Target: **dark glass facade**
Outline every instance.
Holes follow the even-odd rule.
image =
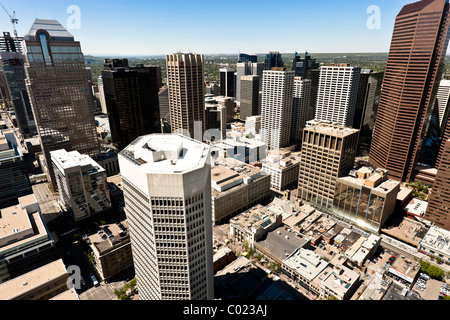
[[[105,62],[105,70],[102,71],[102,77],[105,99],[113,142],[120,150],[124,148],[138,137],[143,135],[161,132],[159,100],[159,82],[161,71],[160,67],[150,67],[139,65],[129,68],[127,59],[107,59]]]

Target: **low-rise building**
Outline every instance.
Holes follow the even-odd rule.
[[[241,133],[235,131],[229,132],[227,138],[220,141],[215,142],[212,146],[212,153],[215,158],[230,158],[235,159],[248,164],[252,164],[265,159],[267,147],[265,143],[261,141],[256,139],[252,139],[241,137]]]
[[[355,172],[351,172],[349,176],[337,178],[333,202],[333,209],[329,212],[344,221],[357,226],[369,232],[378,233],[384,223],[394,211],[397,199],[397,195],[400,189],[400,183],[396,181],[387,179],[387,172],[383,170],[375,170],[365,167],[363,167]]]
[[[399,279],[407,284],[412,287],[413,282],[415,281],[421,269],[419,262],[409,258],[402,256],[398,256],[389,267],[388,272],[395,277],[399,278]]]
[[[96,213],[109,209],[111,206],[111,202],[109,194],[106,174],[105,170],[95,161],[87,155],[82,155],[77,151],[68,152],[62,148],[61,150],[51,151],[50,153],[53,165],[57,184],[60,196],[60,200],[70,211],[73,215],[74,219],[78,221],[89,217]]]
[[[233,216],[270,197],[270,176],[266,175],[258,168],[233,159],[226,158],[215,162],[211,169],[212,199],[212,210],[214,223],[218,223],[227,221]]]
[[[69,273],[66,269],[62,259],[60,259],[33,270],[18,277],[1,284],[0,285],[0,300],[48,300],[68,290]]]
[[[300,248],[309,248],[310,239],[285,226],[282,225],[271,231],[266,233],[264,237],[255,242],[255,248],[256,252],[262,254],[267,259],[273,262],[277,263],[281,266],[284,260]]]
[[[297,250],[283,261],[282,269],[285,274],[295,281],[308,290],[310,290],[310,286],[313,280],[327,267],[329,263],[318,255],[313,251],[304,248],[300,248]]]
[[[278,227],[282,224],[282,215],[273,213],[265,206],[259,204],[230,219],[230,235],[234,241],[242,243],[247,242],[251,248],[254,248],[254,244],[266,234],[270,231]]]
[[[19,204],[8,207],[0,210],[0,283],[7,281],[35,268],[53,260],[55,256],[54,242],[41,215],[40,208],[34,194],[18,198]]]
[[[337,265],[328,272],[327,271],[321,284],[320,289],[320,297],[324,299],[330,296],[334,296],[339,300],[348,300],[355,291],[359,281],[360,277],[359,273],[343,265]]]
[[[356,252],[347,258],[360,267],[362,267],[364,263],[366,260],[371,258],[376,251],[380,245],[381,241],[381,237],[378,236],[374,234],[370,234],[368,238],[362,243],[356,251]]]
[[[281,191],[292,188],[296,188],[298,184],[299,171],[300,161],[300,152],[294,152],[287,150],[281,149],[279,150],[272,150],[269,154],[266,160],[262,161],[262,170],[267,174],[271,176],[271,187],[277,191]]]
[[[133,267],[133,259],[132,255],[130,237],[125,226],[126,222],[124,221],[118,224],[110,224],[102,227],[100,231],[89,236],[88,237],[90,245],[95,261],[95,266],[99,274],[103,280],[107,281],[114,276],[132,267]]]
[[[418,251],[422,253],[426,254],[432,257],[438,258],[447,264],[450,264],[450,231],[439,227],[433,224],[428,230],[425,235],[420,242],[418,247]]]
[[[409,201],[409,203],[404,207],[404,211],[406,212],[408,218],[415,219],[423,219],[424,216],[427,210],[428,205],[427,201],[416,198],[414,198]]]

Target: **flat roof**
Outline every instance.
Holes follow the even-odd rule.
[[[72,168],[80,167],[85,168],[87,167],[95,169],[99,172],[105,171],[100,165],[89,156],[80,154],[77,150],[68,152],[64,148],[59,150],[51,151],[50,154],[53,162],[57,164],[61,168],[64,170]]]
[[[414,198],[410,200],[410,201],[404,208],[408,213],[413,214],[417,216],[422,217],[424,216],[427,210],[428,204],[428,202],[417,198]]]
[[[318,275],[328,266],[328,262],[322,258],[314,252],[308,249],[300,248],[293,254],[283,261],[286,266],[294,270],[308,280],[311,281]]]
[[[427,232],[421,241],[420,244],[432,249],[445,255],[450,256],[450,231],[444,229],[436,226],[432,225]]]
[[[294,231],[289,231],[286,229],[291,229],[283,225],[269,232],[260,240],[256,242],[256,245],[266,249],[282,261],[292,254],[296,250],[302,247],[310,241],[298,233]],[[302,238],[298,237],[301,236]]]
[[[68,273],[62,260],[60,259],[33,270],[25,274],[12,279],[4,283],[0,284],[0,300],[9,300],[27,292],[51,282],[61,277],[68,275]]]
[[[339,126],[341,125],[336,125],[315,119],[310,121],[309,122],[308,120],[307,125],[304,129],[305,130],[318,133],[321,133],[333,136],[340,137],[344,137],[360,132],[358,131],[360,130],[347,127]]]
[[[0,247],[3,248],[9,243],[15,242],[30,236],[34,234],[33,228],[27,211],[18,204],[0,210]]]
[[[360,278],[359,274],[351,269],[346,267],[342,265],[336,265],[328,275],[321,285],[331,289],[339,295],[344,296],[353,286]]]
[[[209,154],[210,146],[196,140],[177,134],[150,134],[138,138],[118,154],[137,165],[147,173],[177,173],[190,171],[204,166],[211,155]]]

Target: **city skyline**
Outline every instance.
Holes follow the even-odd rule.
[[[240,1],[214,2],[199,0],[189,2],[177,1],[166,2],[137,0],[130,3],[107,2],[109,3],[80,0],[75,2],[66,0],[55,2],[50,0],[35,2],[27,0],[14,1],[2,0],[1,2],[10,14],[15,12],[18,23],[16,27],[19,36],[25,35],[34,19],[56,19],[73,34],[76,39],[82,43],[85,54],[97,56],[108,55],[148,56],[180,52],[189,52],[207,54],[264,53],[271,51],[288,52],[344,53],[375,52],[388,52],[396,15],[404,5],[414,1],[408,0],[387,1],[383,0],[337,1],[323,0],[316,2],[295,1],[287,0],[274,6],[272,2]],[[0,15],[0,29],[13,33],[13,29],[6,13],[2,8]],[[222,24],[227,24],[227,33],[220,33]],[[376,12],[371,9],[375,5],[379,10],[379,20]],[[302,14],[302,9],[308,4],[307,14]],[[226,19],[233,12],[233,20]],[[267,8],[270,8],[270,15],[266,16]],[[250,34],[241,30],[254,30]]]

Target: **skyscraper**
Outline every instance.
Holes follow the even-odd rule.
[[[240,53],[238,57],[238,61],[237,62],[239,63],[247,61],[253,62],[257,62],[257,56],[255,55],[251,55],[243,53]]]
[[[347,64],[336,64],[338,65],[322,66],[320,69],[320,77],[315,116],[316,120],[326,121],[347,127],[352,127],[357,98],[361,71],[361,67],[352,67]]]
[[[296,51],[294,57],[293,61],[292,68],[295,72],[295,76],[297,77],[301,77],[310,79],[310,75],[309,74],[311,69],[319,69],[320,65],[320,64],[316,62],[316,59],[311,58],[307,51],[304,58],[301,58]]]
[[[169,92],[170,117],[172,132],[176,132],[185,134],[188,132],[191,137],[201,139],[205,127],[204,114],[204,95],[205,97],[204,88],[203,55],[197,54],[188,54],[179,53],[166,55],[167,75],[167,84]],[[197,131],[197,136],[194,132]]]
[[[221,96],[231,97],[235,98],[235,73],[234,69],[230,68],[222,68],[220,69],[219,70],[220,86],[220,90],[219,92]]]
[[[442,155],[436,176],[428,201],[428,206],[424,218],[439,227],[450,230],[450,158],[450,140],[445,140]]]
[[[138,137],[146,134],[157,133],[161,132],[160,114],[158,94],[159,93],[158,76],[160,72],[160,67],[137,65],[132,67],[128,65],[128,59],[106,59],[102,76],[103,88],[113,143],[117,145],[119,149],[123,149]]]
[[[2,37],[0,37],[0,91],[6,110],[13,109],[20,133],[24,137],[36,135],[36,127],[25,82],[26,77],[24,63],[24,58],[20,41],[21,39],[16,40],[12,38],[8,32],[4,32]]]
[[[89,85],[87,73],[79,42],[75,41],[73,36],[55,20],[46,20],[36,19],[31,28],[24,37],[26,62],[25,66],[27,77],[27,89],[31,99],[32,108],[45,159],[44,169],[50,182],[56,191],[56,184],[50,155],[50,151],[62,149],[69,151],[76,150],[83,154],[95,157],[99,152],[99,147],[94,116],[94,107],[92,91]]]
[[[245,121],[247,117],[259,115],[260,113],[260,89],[261,77],[254,75],[249,75],[247,76],[242,76],[240,80],[241,91],[240,104],[240,119]]]
[[[301,143],[303,130],[308,120],[307,117],[308,110],[310,106],[310,102],[311,80],[300,77],[294,77],[293,100],[291,128],[291,143]]]
[[[266,56],[264,63],[264,70],[270,70],[273,68],[277,68],[284,67],[284,63],[282,59],[281,54],[278,52],[269,52]]]
[[[155,134],[138,138],[119,154],[119,163],[123,181],[125,204],[129,226],[133,256],[140,299],[145,300],[201,300],[213,298],[212,220],[211,207],[211,179],[210,146],[184,136],[175,134],[167,135]]]
[[[291,124],[293,97],[294,71],[288,71],[284,68],[273,68],[271,71],[265,70],[263,73],[262,98],[261,105],[261,139],[267,146],[268,150],[273,150],[285,147],[289,145],[291,132]]]
[[[333,204],[333,200],[337,178],[347,174],[353,167],[356,153],[358,138],[358,130],[329,124],[320,122],[311,121],[303,131],[303,136],[299,177],[298,198],[325,209],[331,208]]]
[[[448,0],[424,0],[410,4],[405,5],[396,17],[392,40],[374,130],[370,153],[370,160],[371,164],[388,170],[389,177],[398,181],[408,181],[412,178],[424,138],[427,132],[435,99],[443,69],[445,56],[447,51],[449,35],[449,7]]]
[[[238,62],[236,68],[236,101],[240,101],[241,95],[242,86],[241,83],[241,79],[243,76],[252,75],[258,76],[262,77],[262,75],[264,67],[264,63],[260,62],[257,62],[246,61],[242,62]],[[261,82],[260,85],[259,90],[261,90]]]

